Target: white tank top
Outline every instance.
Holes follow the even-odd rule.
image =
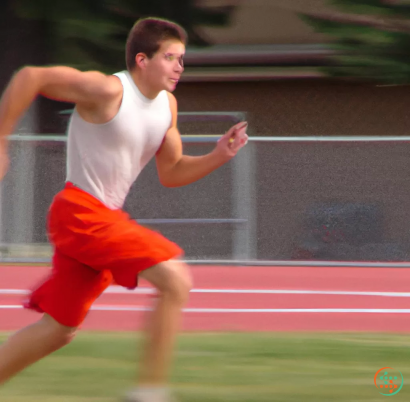
[[[163,91],[153,100],[146,98],[139,90],[129,73],[127,71],[114,74],[121,79],[123,87],[123,96],[120,108],[116,116],[110,121],[104,124],[93,124],[83,120],[75,108],[71,117],[68,129],[67,156],[67,180],[98,199],[111,209],[118,209],[122,208],[130,188],[142,170],[155,154],[159,148],[167,131],[171,127],[172,117],[167,92]]]

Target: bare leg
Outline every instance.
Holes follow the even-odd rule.
[[[61,325],[50,316],[45,314],[38,322],[26,327],[12,335],[7,341],[0,346],[0,384],[2,384],[27,367],[69,343],[74,336],[75,332],[75,328],[66,327]]]
[[[149,282],[159,290],[159,296],[156,306],[149,319],[147,327],[147,336],[142,363],[142,368],[139,381],[140,386],[151,387],[160,387],[167,384],[175,339],[179,329],[182,306],[186,303],[192,285],[191,278],[188,267],[183,263],[175,261],[169,261],[157,265],[141,273],[140,276]]]

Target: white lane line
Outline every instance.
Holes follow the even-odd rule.
[[[5,295],[25,295],[29,294],[29,291],[21,289],[0,289],[0,294]]]
[[[240,309],[218,308],[186,308],[182,310],[187,313],[365,313],[388,314],[410,314],[410,309],[355,309],[333,308],[302,309]],[[90,309],[96,311],[128,311],[137,312],[150,311],[151,308],[139,306],[95,305]],[[23,309],[23,307],[18,305],[0,305],[0,309],[4,310],[15,309]]]
[[[306,295],[335,295],[358,296],[396,297],[406,298],[410,298],[410,292],[382,292],[360,291],[342,291],[320,290],[304,290],[268,289],[193,289],[190,293],[239,294],[283,294]],[[155,290],[151,288],[140,288],[133,290],[128,290],[118,286],[111,286],[103,294],[154,294]],[[29,294],[29,291],[24,289],[0,289],[0,295],[25,295]]]

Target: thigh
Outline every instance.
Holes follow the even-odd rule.
[[[34,290],[25,304],[25,307],[47,314],[60,324],[67,327],[78,327],[84,320],[92,304],[112,282],[112,273],[108,270],[96,271],[90,267],[81,263],[74,259],[67,256],[56,250],[53,259],[53,269],[49,277]]]
[[[142,226],[133,221],[130,220],[113,224],[104,231],[99,238],[95,238],[90,244],[90,248],[88,252],[84,254],[85,262],[97,270],[108,269],[112,272],[114,280],[117,284],[130,289],[135,288],[138,284],[138,276],[144,271],[159,264],[181,256],[183,253],[182,249],[177,245],[158,233]]]
[[[129,217],[123,210],[111,210],[95,200],[89,200],[85,194],[69,193],[56,199],[52,207],[49,220],[49,229],[50,237],[56,248],[66,255],[79,262],[98,271],[109,270],[111,271],[116,283],[127,288],[134,288],[138,285],[137,280],[139,272],[163,262],[180,256],[184,253],[177,245],[167,239],[159,233],[140,225]]]
[[[66,326],[62,324],[57,321],[51,316],[49,314],[45,313],[39,322],[43,325],[47,327],[56,332],[59,332],[63,334],[70,335],[74,334],[76,332],[77,328],[78,327],[72,327]]]

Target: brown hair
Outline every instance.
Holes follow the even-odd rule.
[[[187,33],[180,25],[168,20],[157,18],[144,18],[137,21],[129,33],[126,45],[126,60],[127,68],[130,72],[135,66],[135,57],[138,53],[142,53],[146,54],[148,58],[152,58],[159,49],[163,41],[174,39],[178,40],[185,45],[187,41]]]

